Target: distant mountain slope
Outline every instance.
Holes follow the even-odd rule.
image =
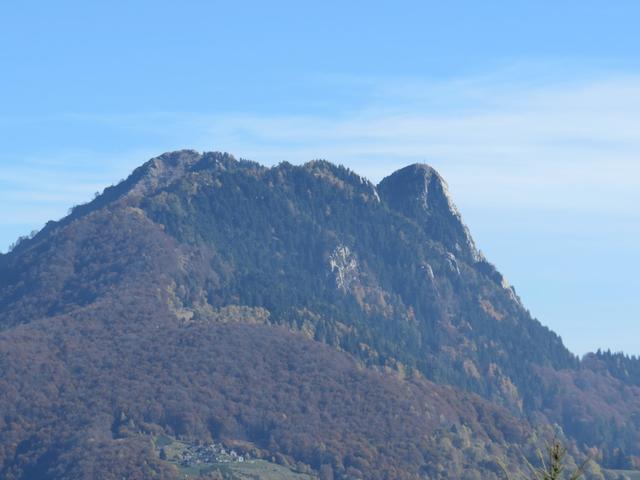
[[[608,466],[627,469],[640,460],[640,387],[621,374],[578,361],[563,345],[559,337],[530,316],[504,278],[478,251],[439,174],[426,165],[412,165],[393,174],[376,186],[347,169],[319,160],[298,167],[286,163],[270,168],[222,154],[179,151],[150,160],[121,183],[19,245],[9,254],[0,256],[0,366],[5,374],[1,407],[10,413],[0,425],[0,464],[6,478],[48,478],[58,469],[70,478],[81,478],[92,459],[82,453],[95,431],[105,455],[116,455],[121,442],[129,442],[159,475],[174,475],[149,449],[144,436],[159,431],[196,438],[248,442],[259,451],[337,478],[471,478],[496,478],[495,456],[517,458],[512,447],[528,449],[535,430],[552,432],[551,423],[559,423],[578,449],[591,451]],[[145,474],[128,462],[121,467]]]

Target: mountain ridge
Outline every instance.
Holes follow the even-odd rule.
[[[255,332],[292,331],[291,348],[300,341],[319,358],[333,351],[363,368],[442,390],[471,423],[473,415],[464,404],[469,401],[479,410],[496,409],[492,420],[475,421],[475,430],[487,448],[516,462],[510,442],[523,448],[526,436],[507,433],[516,426],[530,432],[549,432],[558,424],[577,457],[591,447],[607,466],[627,467],[636,463],[640,424],[633,414],[640,406],[640,389],[611,362],[594,371],[566,349],[558,336],[531,317],[500,272],[479,253],[438,172],[421,163],[399,170],[375,185],[345,167],[318,160],[295,166],[285,162],[270,168],[223,153],[183,150],[162,155],[143,164],[122,182],[43,230],[0,259],[0,339],[26,329],[34,334],[33,344],[23,339],[19,344],[34,350],[51,329],[62,342],[74,335],[67,325],[95,325],[93,346],[105,360],[104,374],[117,389],[119,380],[111,373],[113,342],[105,336],[108,328],[129,342],[132,331],[149,347],[151,339],[173,353],[179,351],[165,332],[179,332],[194,359],[203,353],[188,346],[200,335],[208,338],[208,349],[220,348],[209,333],[223,325],[252,339]],[[418,478],[421,467],[437,478],[447,478],[431,439],[413,461],[391,461],[375,443],[367,466],[352,467],[373,479],[372,466],[392,462],[399,478]],[[295,453],[282,443],[290,430],[276,419],[273,432],[280,431],[272,447],[254,431],[257,427],[247,419],[238,421],[233,431],[272,453],[280,452],[319,471],[318,457],[303,449]],[[344,443],[334,442],[331,469],[338,478],[348,478]],[[202,427],[207,421],[194,419],[184,434],[192,436],[221,435]],[[497,471],[473,455],[465,468],[482,470],[485,479]],[[175,425],[153,414],[153,428],[176,434]],[[154,381],[137,372],[137,391],[144,392]],[[96,391],[82,369],[78,374],[87,392]],[[188,387],[184,401],[190,405],[198,389]],[[182,369],[197,377],[195,367],[180,359]],[[493,435],[482,433],[495,422],[503,425]],[[233,408],[253,403],[254,390]],[[20,370],[6,353],[4,368]],[[151,366],[156,357],[142,356],[139,364]],[[607,391],[613,402],[605,403],[597,390]],[[472,395],[479,400],[453,400],[459,395]],[[70,361],[56,353],[60,369]],[[351,403],[348,391],[341,391],[342,402]],[[5,458],[5,470],[19,468]],[[137,422],[142,422],[146,412],[137,409]],[[231,399],[225,399],[219,408],[231,408]],[[332,374],[325,372],[320,377],[331,383]],[[391,379],[380,379],[382,392]],[[132,349],[122,358],[131,364]],[[145,429],[127,434],[136,439]],[[95,353],[78,350],[79,358]],[[284,387],[276,377],[270,385]],[[50,340],[40,347],[51,350]],[[247,355],[243,363],[256,361]],[[142,392],[137,401],[147,402]],[[330,350],[317,350],[317,343]]]

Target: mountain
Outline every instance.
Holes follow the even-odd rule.
[[[137,168],[130,177],[41,231],[0,258],[0,478],[178,478],[181,473],[154,448],[156,438],[174,438],[186,444],[216,442],[301,473],[326,479],[500,478],[499,460],[516,470],[545,438],[562,437],[577,461],[587,453],[603,466],[614,469],[640,468],[640,389],[637,379],[637,359],[590,356],[581,361],[565,348],[560,338],[530,315],[509,283],[478,250],[440,175],[428,165],[411,165],[390,175],[377,186],[346,168],[319,160],[296,166],[286,163],[270,168],[226,154],[185,150],[162,155]],[[593,465],[590,478],[617,477]],[[210,475],[235,475],[212,467]]]

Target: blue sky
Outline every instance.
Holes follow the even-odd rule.
[[[223,150],[267,164],[324,158],[344,164],[375,181],[410,162],[427,162],[441,171],[480,248],[514,284],[532,314],[561,334],[569,348],[579,354],[601,347],[640,355],[640,279],[640,134],[640,37],[637,33],[640,3],[629,1],[287,2],[145,1],[79,2],[6,2],[0,9],[0,248],[5,250],[17,237],[64,215],[71,205],[84,202],[152,156],[173,149]]]

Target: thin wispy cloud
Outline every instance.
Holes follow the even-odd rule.
[[[445,173],[460,203],[471,202],[491,207],[554,208],[635,210],[633,202],[640,200],[640,138],[637,133],[640,122],[640,76],[620,75],[580,83],[563,83],[540,86],[524,81],[481,77],[434,83],[412,79],[334,78],[330,81],[367,86],[370,102],[352,110],[329,115],[304,115],[233,113],[220,114],[164,112],[104,115],[87,113],[66,115],[73,120],[150,138],[150,145],[136,145],[115,153],[63,151],[43,159],[23,162],[9,171],[0,171],[0,180],[5,186],[1,199],[9,202],[30,196],[34,204],[40,195],[44,201],[78,201],[78,195],[96,191],[114,182],[154,152],[180,147],[223,150],[271,165],[285,160],[295,164],[319,157],[348,165],[376,182],[396,168],[415,161],[431,163]]]
[[[636,134],[640,121],[640,77],[624,77],[593,80],[589,84],[545,87],[497,89],[488,85],[474,85],[468,82],[448,91],[453,103],[460,97],[493,98],[490,107],[470,104],[467,112],[442,108],[431,111],[420,110],[420,105],[428,95],[423,93],[422,100],[399,111],[387,84],[380,88],[386,93],[385,101],[335,118],[234,115],[210,118],[202,123],[207,129],[201,140],[213,142],[218,147],[267,162],[286,160],[295,163],[319,156],[349,165],[376,181],[395,168],[414,161],[429,162],[441,169],[455,186],[460,185],[458,194],[464,201],[495,202],[496,192],[502,192],[506,201],[516,206],[594,209],[634,207],[630,200],[637,199],[640,183],[640,137]],[[435,88],[441,94],[444,88]]]

